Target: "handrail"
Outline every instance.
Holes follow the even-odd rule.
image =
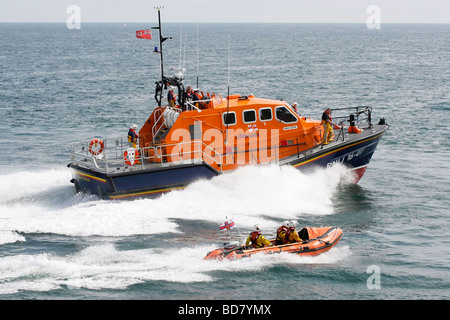
[[[284,146],[279,145],[279,139],[283,136],[280,134],[273,136],[264,138],[260,137],[258,147],[254,148],[235,149],[229,153],[225,147],[223,152],[221,152],[220,146],[214,146],[206,143],[200,139],[168,144],[152,144],[142,148],[137,148],[139,155],[139,163],[130,166],[126,164],[123,156],[125,151],[130,148],[128,141],[125,137],[121,137],[113,139],[103,139],[104,145],[104,150],[99,156],[93,156],[89,151],[89,141],[72,144],[71,155],[72,163],[84,167],[90,168],[98,172],[111,173],[121,173],[121,172],[178,165],[202,161],[214,167],[218,170],[222,172],[225,160],[233,159],[241,153],[249,154],[243,158],[238,158],[253,163],[266,163],[266,160],[271,162],[279,163],[279,147],[292,147],[296,148],[296,156],[299,157],[303,154],[305,143],[300,143],[297,138],[297,143]],[[319,145],[322,143],[314,136],[318,135],[321,136],[321,132],[315,130],[302,133],[304,137],[313,144]],[[268,147],[262,147],[265,140]]]
[[[341,116],[333,116],[333,119],[346,119],[343,121],[350,122],[356,122],[359,124],[363,122],[365,120],[367,120],[368,127],[370,128],[372,127],[371,118],[372,109],[374,109],[370,106],[356,106],[354,107],[348,107],[332,108],[332,111],[350,110],[354,110],[356,111],[350,114],[351,115]],[[361,120],[360,115],[364,114],[368,117],[362,118]],[[349,117],[354,116],[353,120]]]
[[[194,109],[198,111],[199,112],[201,112],[201,109],[200,109],[191,103],[192,102],[187,101],[186,102],[186,111],[192,111],[192,109]],[[199,99],[198,101],[200,101]],[[193,102],[195,101],[191,101]]]
[[[155,130],[155,128],[163,116],[164,112],[161,112],[160,116],[158,118],[155,122],[153,126],[152,127],[152,132],[153,142],[155,142],[155,138],[156,134],[160,131],[164,123],[164,122],[159,126],[157,130]],[[156,117],[156,114],[155,115]]]
[[[123,154],[129,148],[128,143],[124,144],[125,138],[120,137],[113,139],[101,139],[104,143],[104,150],[98,155],[92,155],[89,151],[89,141],[86,141],[72,144],[71,149],[71,157],[72,163],[104,173],[118,173],[130,170],[146,169],[152,167],[160,167],[205,161],[211,164],[216,164],[220,171],[222,171],[223,155],[201,140],[151,146],[143,148],[137,148],[139,155],[139,163],[134,166],[126,165]],[[162,152],[167,148],[179,146],[180,153],[168,153]],[[180,161],[166,161],[176,157],[180,157]],[[160,158],[160,162],[150,162]],[[153,152],[148,151],[153,150]]]

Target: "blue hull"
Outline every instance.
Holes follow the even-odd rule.
[[[101,199],[122,199],[132,197],[158,196],[162,193],[183,188],[198,179],[210,179],[219,173],[212,168],[204,164],[199,164],[195,165],[187,165],[164,169],[133,172],[114,175],[109,175],[73,165],[70,165],[73,177],[72,182],[75,183],[76,190],[98,195]]]
[[[346,144],[338,144],[315,153],[299,161],[295,161],[291,164],[297,168],[303,170],[315,166],[326,167],[330,167],[336,164],[342,164],[350,168],[359,168],[366,167],[369,163],[373,154],[374,153],[381,138],[385,131],[378,134],[357,140],[350,141]]]
[[[165,192],[183,188],[198,179],[209,179],[222,173],[205,163],[178,165],[149,170],[143,170],[113,174],[106,174],[72,164],[68,165],[72,170],[73,182],[77,191],[86,192],[96,194],[103,199],[121,199],[133,197],[155,197]],[[364,173],[379,142],[388,127],[384,126],[377,126],[375,132],[365,132],[364,134],[352,135],[345,140],[336,141],[324,147],[318,147],[307,155],[300,155],[285,163],[303,171],[315,167],[330,167],[339,163],[344,165],[356,172],[356,184]]]

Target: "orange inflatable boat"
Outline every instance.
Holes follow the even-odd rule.
[[[304,241],[301,242],[281,245],[276,245],[260,248],[254,248],[250,246],[241,245],[236,241],[225,242],[222,248],[215,249],[207,254],[204,259],[209,260],[213,259],[220,260],[227,259],[232,260],[251,257],[252,255],[261,253],[268,254],[273,254],[285,252],[292,253],[304,256],[316,256],[329,250],[338,243],[342,236],[342,230],[337,227],[323,227],[317,228],[311,227],[307,227],[302,229],[299,233],[300,238]],[[275,244],[275,240],[271,240],[271,244]]]

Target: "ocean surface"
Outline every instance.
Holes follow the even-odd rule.
[[[70,144],[96,136],[113,138],[126,135],[130,123],[143,124],[155,106],[154,83],[159,78],[159,63],[153,51],[158,42],[135,38],[135,31],[155,26],[150,24],[82,24],[80,30],[68,30],[65,24],[0,24],[0,264],[0,299],[58,299],[239,300],[280,299],[295,300],[450,299],[450,129],[450,25],[382,25],[380,30],[370,30],[363,24],[163,24],[163,35],[174,37],[164,43],[165,73],[171,74],[170,67],[186,67],[186,84],[195,86],[198,74],[200,90],[226,95],[228,85],[232,94],[247,94],[299,103],[302,115],[318,118],[326,107],[369,105],[374,107],[374,121],[384,117],[390,128],[380,142],[367,171],[358,185],[347,184],[345,169],[337,166],[304,174],[290,167],[249,167],[206,181],[197,181],[184,190],[171,192],[156,199],[105,201],[93,196],[76,194],[67,165],[70,159]],[[343,239],[331,251],[316,257],[301,257],[287,254],[254,257],[240,261],[204,261],[203,257],[227,238],[218,226],[232,216],[237,226],[233,231],[235,238],[244,239],[255,224],[259,224],[265,236],[270,237],[284,219],[298,220],[299,226],[339,226],[343,231]]]

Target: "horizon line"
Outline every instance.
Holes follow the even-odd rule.
[[[318,21],[314,22],[164,22],[164,24],[176,24],[180,23],[187,24],[362,24],[366,25],[366,22],[323,22]],[[94,23],[117,24],[132,24],[155,23],[159,23],[156,21],[149,22],[145,22],[107,21],[87,21],[81,23]],[[0,23],[43,23],[62,24],[66,24],[66,22],[60,21],[0,21]],[[450,22],[383,22],[380,24],[450,24]]]

